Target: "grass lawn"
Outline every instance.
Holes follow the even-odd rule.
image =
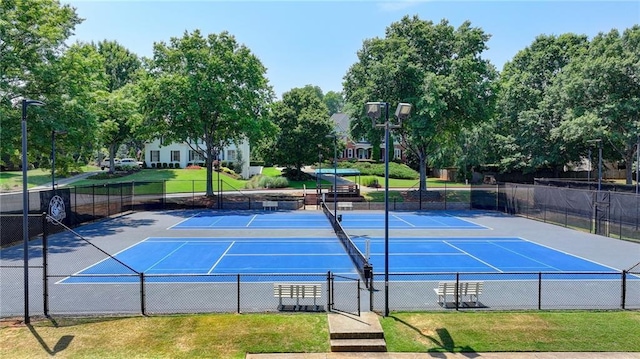
[[[55,318],[55,322],[47,320],[33,321],[30,327],[0,321],[0,358],[47,358],[51,356],[81,358],[107,357],[112,358],[244,358],[246,353],[273,353],[296,352],[329,353],[329,334],[326,314],[297,313],[293,314],[217,314],[108,318]],[[381,320],[389,352],[510,352],[567,351],[571,352],[592,351],[640,352],[640,343],[637,339],[637,329],[640,325],[640,311],[575,312],[463,312],[443,313],[425,312],[421,313],[399,312]]]
[[[475,312],[463,313],[394,313],[381,321],[385,334],[389,351],[408,352],[456,352],[473,351],[477,352],[510,351],[536,351],[598,352],[605,351],[636,352],[640,351],[640,343],[637,339],[637,332],[640,325],[640,312],[632,311],[592,312],[581,311],[577,312],[508,312],[486,313]]]
[[[22,188],[22,171],[7,171],[3,172],[0,172],[0,191],[20,191]],[[27,171],[27,184],[28,188],[48,184],[50,185],[52,179],[51,177],[51,169],[33,169]],[[100,168],[93,166],[83,166],[81,170],[85,172],[98,170]],[[56,175],[56,180],[63,177]]]
[[[85,179],[74,182],[73,186],[82,186],[97,185],[106,183],[125,182],[167,181],[167,185],[166,189],[167,193],[194,192],[204,192],[206,188],[206,169],[203,168],[199,169],[144,169],[129,175],[121,177],[109,179]],[[244,188],[245,181],[231,177],[222,172],[219,176],[223,183],[223,190],[235,190]],[[217,191],[218,185],[218,172],[213,172],[213,188]]]
[[[462,188],[467,188],[470,186],[460,183],[446,181],[436,178],[427,178],[427,188],[447,188],[451,187]],[[413,188],[417,190],[419,187],[419,181],[415,179],[401,179],[389,178],[389,188]],[[384,187],[385,179],[383,176],[360,176],[360,183],[362,184],[371,182],[375,178],[380,185]],[[355,183],[358,183],[358,176],[345,176],[345,178]]]

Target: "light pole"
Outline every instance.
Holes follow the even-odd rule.
[[[598,185],[597,190],[599,191],[601,190],[602,178],[602,145],[601,147],[602,140],[600,139],[595,139],[593,140],[589,140],[586,142],[591,143],[597,143],[598,145]]]
[[[21,123],[22,141],[22,173],[23,177],[22,181],[23,189],[23,243],[24,291],[24,320],[25,324],[30,323],[29,313],[28,262],[29,258],[28,249],[28,241],[29,237],[28,224],[29,200],[27,185],[27,128],[26,124],[27,114],[27,108],[29,105],[40,106],[46,105],[42,102],[36,100],[22,99],[22,119]]]
[[[55,191],[55,161],[56,157],[55,148],[55,139],[56,135],[63,135],[67,133],[67,131],[61,130],[52,130],[51,135],[51,149],[52,171],[52,191]]]
[[[385,220],[384,225],[385,229],[384,233],[385,249],[385,304],[385,316],[389,316],[389,197],[389,148],[390,138],[389,133],[391,129],[396,129],[401,127],[401,121],[409,116],[412,105],[407,103],[399,103],[395,113],[398,120],[398,124],[391,124],[389,121],[389,102],[366,102],[365,109],[368,117],[372,119],[372,125],[376,128],[385,128],[385,134],[385,193],[384,197],[385,207]],[[375,121],[381,117],[381,111],[383,107],[385,111],[384,118],[385,120],[383,124],[380,124]]]
[[[337,221],[338,217],[337,216],[337,136],[336,132],[325,136],[327,138],[333,138],[334,140],[334,184],[333,188],[334,196],[334,215]]]
[[[638,182],[640,182],[640,133],[639,133],[637,134],[636,135],[636,196],[638,193]]]

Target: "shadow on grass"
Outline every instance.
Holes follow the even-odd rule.
[[[454,339],[446,328],[439,328],[435,329],[437,336],[425,335],[420,329],[405,321],[395,316],[389,316],[394,320],[400,323],[415,332],[419,336],[428,340],[438,347],[426,350],[431,353],[443,353],[447,352],[452,353],[457,352],[468,358],[476,358],[480,356],[474,349],[468,346],[460,346],[456,344]],[[430,354],[435,358],[440,357],[436,354]],[[445,358],[444,354],[440,358]]]

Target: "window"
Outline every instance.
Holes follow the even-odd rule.
[[[236,150],[227,150],[227,160],[230,161],[235,161],[236,159]]]
[[[171,161],[174,162],[179,162],[180,160],[180,151],[171,151]]]
[[[151,150],[150,153],[150,162],[159,162],[160,160],[160,151],[158,150]]]
[[[189,162],[203,162],[205,161],[204,156],[200,153],[196,151],[192,150],[189,150]]]
[[[352,148],[348,148],[347,151],[347,158],[353,158],[353,150]]]
[[[395,148],[394,151],[394,158],[397,159],[401,159],[401,149],[397,148]]]

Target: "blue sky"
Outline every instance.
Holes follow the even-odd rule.
[[[385,28],[407,15],[418,15],[421,19],[436,22],[446,18],[456,28],[466,19],[492,36],[488,43],[489,49],[482,56],[490,60],[499,70],[519,51],[530,45],[539,34],[556,35],[569,32],[587,35],[591,38],[600,32],[607,32],[614,28],[622,31],[640,22],[640,1],[517,1],[367,1],[363,0],[343,1],[332,0],[308,1],[267,1],[263,0],[245,1],[162,1],[158,0],[122,1],[61,1],[73,5],[84,22],[77,27],[71,41],[88,41],[115,40],[139,56],[152,57],[153,42],[168,42],[171,37],[180,37],[187,31],[198,29],[205,34],[229,31],[239,43],[246,45],[267,67],[267,76],[278,97],[291,89],[309,84],[320,87],[324,92],[341,90],[344,75],[357,60],[356,54],[365,39],[384,37]]]

